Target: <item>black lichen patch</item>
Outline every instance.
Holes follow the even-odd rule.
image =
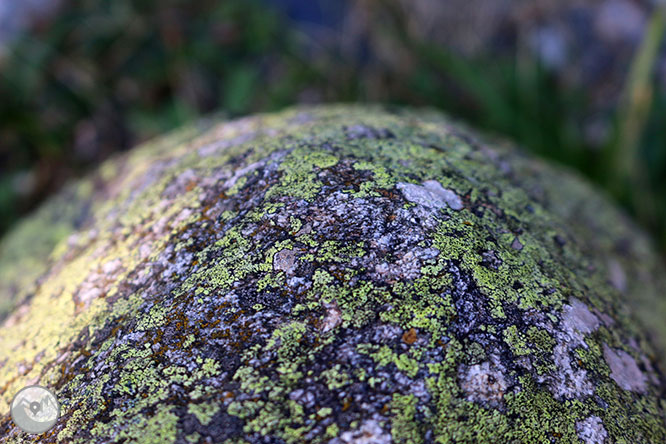
[[[369,126],[363,125],[353,125],[344,128],[348,139],[391,139],[396,137],[389,129],[385,128],[377,128]]]

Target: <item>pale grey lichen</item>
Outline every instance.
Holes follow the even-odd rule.
[[[358,430],[352,431],[346,431],[342,433],[339,439],[331,440],[329,444],[337,444],[341,443],[348,444],[392,444],[393,442],[391,435],[385,431],[383,429],[376,420],[371,419],[364,422]]]
[[[603,355],[611,371],[611,377],[618,385],[624,389],[639,392],[643,392],[646,388],[647,378],[639,368],[633,357],[623,350],[617,350],[610,347],[605,343],[603,346]]]
[[[486,361],[482,363],[469,366],[461,366],[458,372],[459,384],[465,395],[467,400],[497,406],[501,404],[508,387],[508,383],[503,372],[505,371],[496,356],[493,362]]]
[[[338,306],[336,301],[328,303],[324,303],[324,307],[326,308],[326,313],[324,318],[322,322],[321,328],[322,332],[326,332],[333,329],[342,323],[342,313]]]
[[[608,434],[603,425],[601,418],[594,415],[576,423],[576,429],[578,436],[583,442],[585,444],[605,444]]]
[[[455,210],[460,210],[464,207],[460,198],[456,193],[449,189],[444,188],[440,183],[434,180],[425,180],[422,186],[410,183],[398,183],[397,186],[403,193],[407,200],[423,206],[436,209],[449,207]]]
[[[549,381],[550,388],[557,399],[567,399],[580,398],[592,395],[594,391],[594,386],[588,375],[588,371],[574,363],[573,350],[577,347],[587,348],[588,346],[584,340],[586,335],[595,331],[599,325],[599,320],[588,308],[586,304],[576,298],[571,298],[570,304],[565,305],[559,327],[555,332],[557,343],[553,350],[553,359],[555,366],[555,371],[551,374],[540,379]]]
[[[571,298],[569,305],[565,305],[563,311],[561,331],[568,336],[568,342],[573,343],[576,345],[583,344],[584,335],[592,333],[599,325],[599,320],[588,308],[586,304],[576,298]]]
[[[621,292],[625,292],[627,288],[627,278],[621,264],[617,260],[611,259],[608,261],[609,275],[609,279],[612,285]]]
[[[290,249],[286,249],[276,252],[273,258],[273,266],[275,270],[279,270],[283,271],[289,275],[293,274],[293,270],[296,259],[296,255],[294,251]]]

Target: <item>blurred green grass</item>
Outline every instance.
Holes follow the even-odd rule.
[[[285,16],[256,0],[134,1],[84,0],[68,4],[52,23],[17,40],[0,68],[0,234],[71,177],[82,174],[110,155],[217,109],[229,117],[280,108],[297,102],[370,101],[402,105],[433,106],[463,118],[478,127],[512,138],[529,150],[579,170],[608,191],[652,233],[666,252],[666,130],[666,92],[651,76],[652,51],[662,39],[657,26],[664,17],[653,19],[654,33],[648,37],[627,84],[627,91],[616,116],[608,119],[610,130],[598,147],[589,145],[580,123],[592,112],[585,91],[563,86],[536,61],[519,54],[490,60],[465,58],[408,34],[405,21],[391,0],[372,2],[384,18],[370,27],[376,38],[369,39],[368,55],[359,58],[314,40],[294,27]],[[390,63],[377,56],[379,40],[407,63]]]

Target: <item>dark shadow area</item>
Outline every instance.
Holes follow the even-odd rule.
[[[543,1],[518,3],[499,0],[481,7],[479,1],[391,0],[364,1],[232,0],[221,2],[209,0],[63,1],[51,12],[28,3],[9,2],[0,13],[0,23],[13,23],[2,36],[0,70],[0,234],[71,178],[82,175],[111,155],[216,110],[229,117],[277,109],[296,103],[343,102],[374,102],[439,108],[490,132],[511,138],[529,150],[578,170],[607,190],[666,248],[666,60],[663,45],[663,15],[647,1],[614,0],[605,2]]]

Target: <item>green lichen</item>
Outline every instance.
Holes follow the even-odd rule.
[[[392,409],[394,414],[391,425],[393,438],[397,443],[414,444],[419,444],[423,442],[422,433],[419,429],[418,423],[415,419],[417,400],[413,395],[406,395],[394,394],[392,401]]]
[[[218,412],[220,408],[219,405],[213,404],[188,404],[188,412],[194,414],[202,425],[208,425],[211,420],[213,415]]]
[[[62,402],[62,417],[51,432],[37,437],[38,442],[82,443],[125,442],[322,443],[357,439],[411,443],[581,442],[581,424],[596,424],[597,442],[666,442],[664,381],[657,367],[666,363],[666,314],[664,269],[645,237],[610,204],[576,176],[526,157],[514,149],[477,135],[437,113],[350,106],[302,108],[230,122],[203,121],[106,163],[92,177],[72,186],[11,234],[0,249],[0,316],[7,316],[0,337],[0,402],[6,412],[14,392],[32,382],[50,386]],[[0,423],[0,432],[7,442],[30,442],[5,415]],[[613,350],[626,373],[612,371],[604,350]]]

